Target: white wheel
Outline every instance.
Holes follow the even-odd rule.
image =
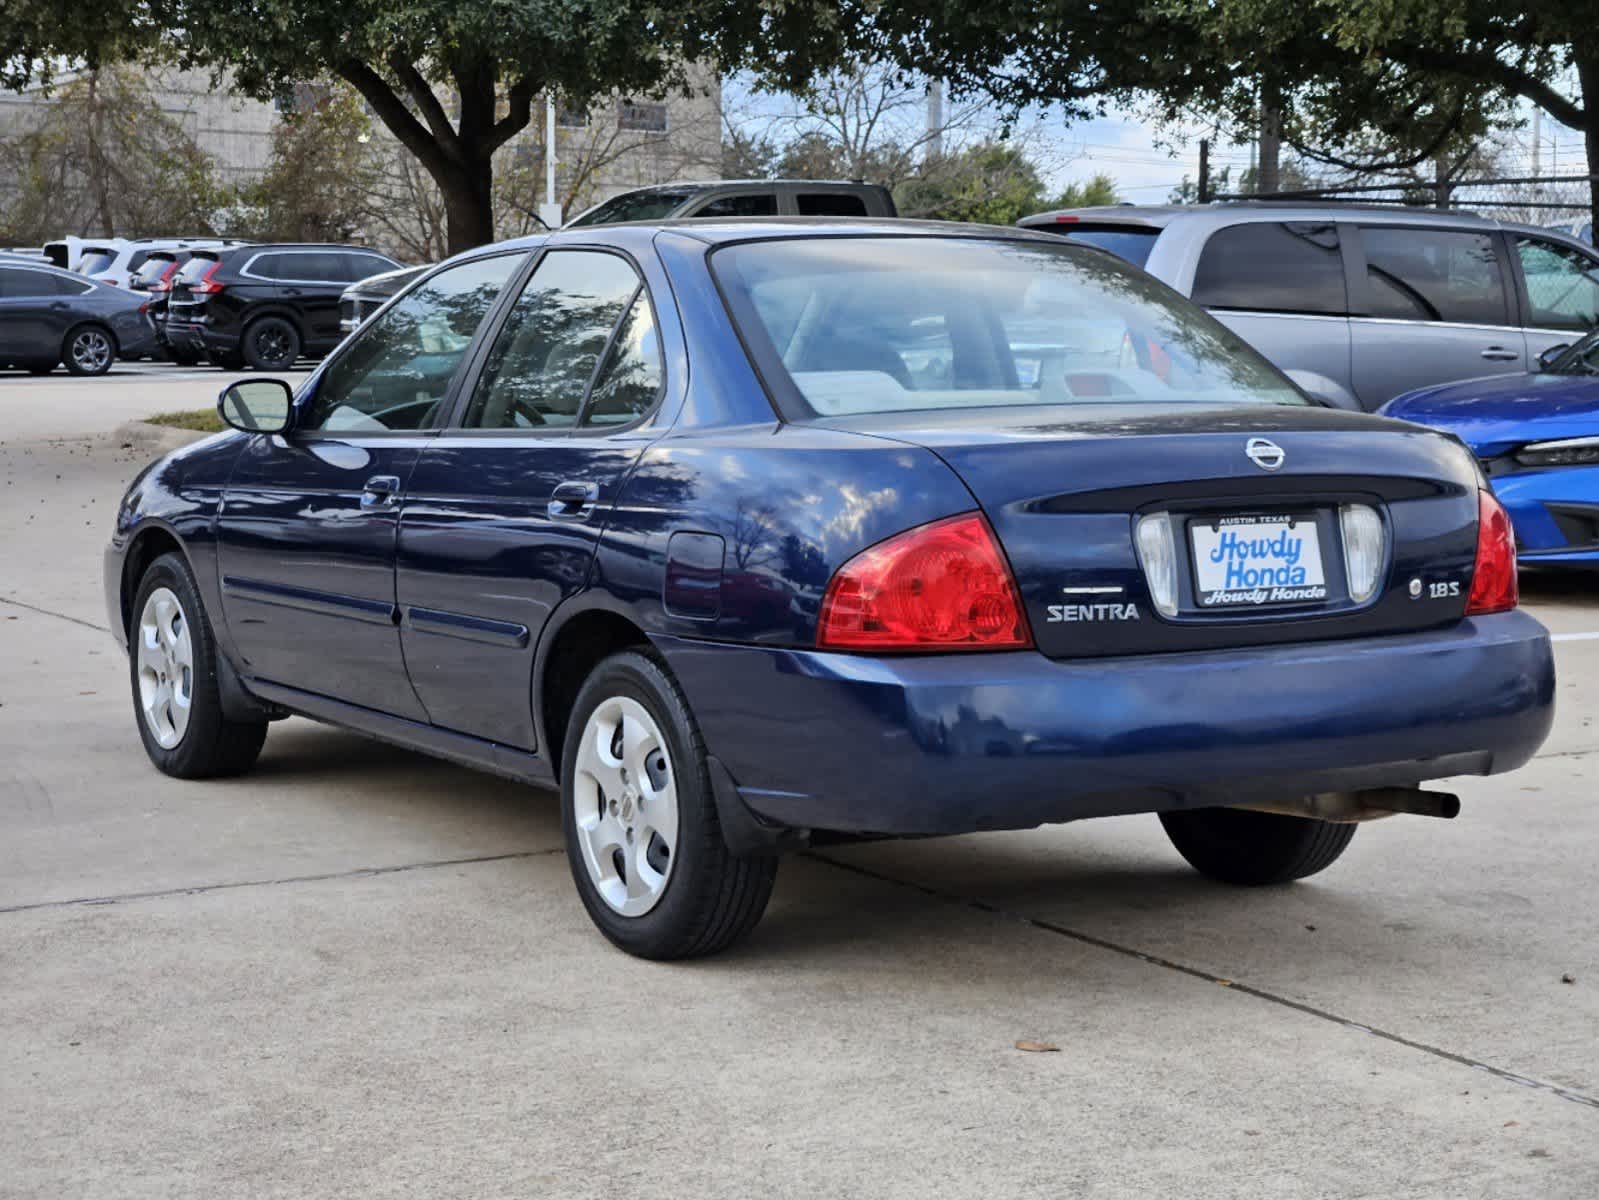
[[[150,734],[162,749],[173,749],[181,742],[188,728],[193,700],[194,678],[194,650],[189,623],[177,596],[170,588],[160,587],[150,593],[141,612],[137,627],[137,680],[142,718]]]
[[[573,781],[574,821],[583,864],[599,896],[612,911],[624,917],[640,917],[658,905],[670,881],[679,834],[677,787],[665,737],[643,704],[629,697],[615,696],[603,700],[592,712],[582,732]]]

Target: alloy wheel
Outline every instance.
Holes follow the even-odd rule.
[[[292,362],[289,357],[291,351],[289,333],[281,327],[269,325],[255,333],[255,349],[257,358],[276,367],[292,366]]]
[[[107,335],[98,330],[91,329],[80,332],[73,340],[70,351],[74,364],[86,373],[97,373],[107,368],[110,364],[113,352],[111,343]]]
[[[150,734],[163,749],[172,749],[180,743],[188,727],[193,700],[194,650],[188,621],[176,594],[163,586],[151,592],[145,603],[137,627],[138,684],[142,717]]]
[[[670,878],[678,836],[678,798],[666,738],[644,705],[629,697],[616,696],[602,701],[588,718],[575,764],[574,799],[577,839],[588,875],[606,905],[621,916],[636,917],[649,912],[663,897]]]

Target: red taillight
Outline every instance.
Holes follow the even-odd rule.
[[[208,295],[219,293],[224,289],[225,285],[214,280],[214,276],[221,266],[221,262],[217,261],[212,267],[208,269],[199,281],[192,285],[191,292],[195,294]]]
[[[1018,592],[993,533],[980,513],[968,513],[909,530],[863,551],[841,567],[830,582],[821,609],[817,641],[823,648],[918,651],[1025,648],[1032,644]]]
[[[153,292],[170,290],[172,277],[177,271],[179,266],[178,262],[174,262],[162,272],[161,276],[149,285],[149,290]]]
[[[1519,601],[1515,540],[1510,520],[1504,508],[1489,491],[1479,491],[1479,520],[1475,568],[1466,608],[1466,615],[1484,615],[1514,609]]]

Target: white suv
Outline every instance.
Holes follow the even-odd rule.
[[[129,289],[134,278],[152,252],[221,247],[229,243],[217,238],[144,238],[131,240],[115,238],[83,242],[74,271],[98,281]]]

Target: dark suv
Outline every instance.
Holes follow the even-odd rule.
[[[320,244],[278,244],[196,251],[173,277],[164,330],[166,341],[176,352],[202,353],[214,364],[234,371],[245,365],[264,370],[285,370],[303,353],[320,357],[341,341],[339,302],[341,293],[351,283],[401,266],[383,255],[362,247]]]

